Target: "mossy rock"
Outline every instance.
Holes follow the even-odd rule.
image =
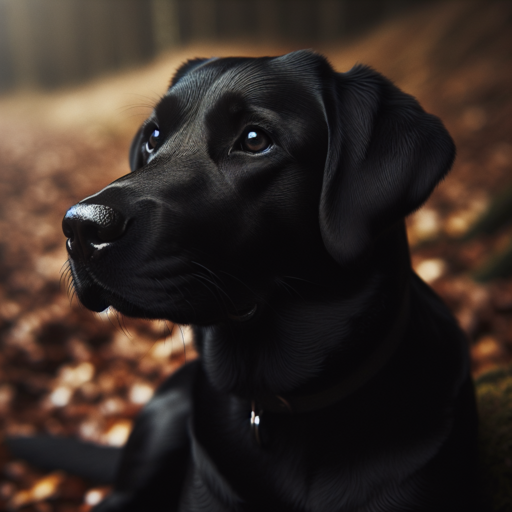
[[[480,450],[484,474],[484,483],[494,503],[495,512],[512,512],[512,367],[490,371],[476,380],[477,399],[480,418]]]

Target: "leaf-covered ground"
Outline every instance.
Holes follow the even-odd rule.
[[[148,399],[157,385],[187,358],[195,357],[188,330],[160,322],[153,323],[119,318],[113,313],[98,315],[87,311],[69,296],[60,278],[66,255],[60,225],[63,214],[73,204],[128,171],[126,155],[131,135],[150,105],[161,95],[175,67],[187,57],[238,54],[258,55],[283,53],[299,47],[281,46],[252,47],[243,45],[201,46],[182,49],[164,57],[148,68],[75,90],[43,95],[25,93],[0,99],[0,435],[45,432],[75,436],[111,445],[123,444],[135,414]],[[512,3],[440,2],[414,14],[388,22],[356,40],[320,48],[338,70],[347,70],[356,62],[368,63],[394,80],[403,89],[415,95],[427,110],[440,116],[457,142],[458,156],[453,170],[423,208],[407,219],[414,267],[447,302],[468,334],[475,376],[512,361],[512,279],[506,278],[481,284],[471,278],[492,256],[506,249],[512,238],[512,228],[506,226],[491,235],[464,241],[460,238],[498,195],[512,185]],[[44,474],[13,458],[0,447],[0,507],[38,512],[87,510],[107,491],[61,473]],[[512,444],[501,461],[512,466]]]

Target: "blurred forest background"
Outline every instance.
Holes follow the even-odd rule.
[[[122,445],[130,431],[132,419],[160,382],[194,353],[188,328],[119,318],[114,313],[93,314],[72,300],[60,280],[66,254],[60,220],[71,205],[128,172],[127,154],[131,136],[165,90],[174,69],[187,58],[235,55],[275,55],[306,47],[324,53],[338,71],[346,71],[358,62],[369,64],[417,98],[426,110],[441,117],[455,140],[459,152],[454,168],[424,207],[407,219],[413,264],[418,273],[444,298],[468,335],[483,418],[493,418],[486,442],[500,447],[486,463],[496,469],[492,480],[512,486],[512,439],[503,441],[512,428],[512,338],[512,1],[309,0],[0,0],[0,435],[43,432],[76,436],[108,445]],[[61,473],[46,474],[14,459],[0,446],[0,509],[46,512],[86,511],[109,490]],[[500,497],[496,509],[512,511],[512,498]]]

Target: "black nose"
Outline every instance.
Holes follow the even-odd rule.
[[[105,244],[112,242],[122,236],[126,229],[127,221],[119,212],[108,206],[92,204],[83,204],[79,203],[68,210],[63,220],[62,224],[63,232],[68,239],[67,244],[68,252],[73,256],[79,256],[85,261],[91,258],[91,256]]]

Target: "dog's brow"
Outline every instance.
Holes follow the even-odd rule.
[[[185,114],[185,110],[181,104],[179,98],[172,94],[164,97],[155,107],[155,113],[158,120],[160,128],[166,131],[170,131],[178,126],[181,122]]]

